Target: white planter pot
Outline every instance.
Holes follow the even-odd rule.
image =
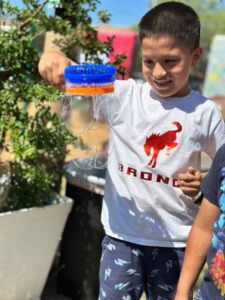
[[[68,199],[61,203],[38,208],[34,208],[0,214],[0,300],[25,300],[29,299],[36,300],[40,299],[58,244],[60,240],[63,229],[69,213],[72,207],[72,200]]]

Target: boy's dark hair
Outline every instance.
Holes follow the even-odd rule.
[[[142,18],[139,24],[139,34],[140,42],[142,42],[144,38],[152,37],[153,36],[157,38],[164,36],[168,36],[172,38],[176,41],[179,41],[183,43],[193,50],[199,46],[200,38],[200,21],[198,16],[196,12],[189,6],[178,2],[173,1],[160,4],[156,6],[145,14]]]

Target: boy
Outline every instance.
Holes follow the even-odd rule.
[[[188,83],[190,70],[198,63],[202,52],[199,45],[200,31],[200,23],[197,14],[187,5],[176,2],[167,2],[157,6],[143,16],[138,27],[142,50],[143,74],[147,82],[140,86],[134,80],[116,81],[114,95],[105,97],[100,110],[102,118],[109,122],[111,130],[110,137],[109,156],[102,212],[102,221],[106,235],[103,241],[103,252],[100,269],[100,300],[105,299],[139,299],[144,290],[148,299],[154,300],[174,298],[188,234],[198,209],[191,196],[198,194],[200,178],[200,151],[204,151],[213,157],[216,151],[225,141],[225,132],[224,123],[214,103],[191,90]],[[52,84],[61,87],[64,66],[74,63],[61,53],[52,52],[43,54],[39,66],[41,75]]]
[[[187,300],[192,299],[191,295],[194,284],[204,264],[206,256],[207,255],[208,270],[203,279],[195,297],[195,300],[225,300],[225,144],[218,151],[208,174],[202,182],[201,187],[205,198],[204,198],[199,212],[194,223],[188,240],[186,253],[176,296],[175,300]]]

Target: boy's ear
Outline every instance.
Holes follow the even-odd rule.
[[[203,52],[201,47],[197,47],[194,51],[192,57],[192,67],[195,67],[198,63],[202,55],[202,51]]]

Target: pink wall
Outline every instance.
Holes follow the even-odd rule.
[[[124,61],[123,65],[126,69],[126,74],[125,78],[129,78],[131,74],[130,74],[132,66],[134,62],[134,60],[137,60],[136,53],[137,53],[136,49],[138,38],[138,34],[135,32],[130,30],[116,29],[109,29],[105,28],[107,29],[99,29],[98,32],[98,36],[101,41],[106,41],[108,36],[109,37],[115,36],[114,40],[113,41],[113,49],[114,49],[113,53],[112,53],[109,58],[111,63],[112,62],[115,55],[120,54],[125,54],[128,58]]]

